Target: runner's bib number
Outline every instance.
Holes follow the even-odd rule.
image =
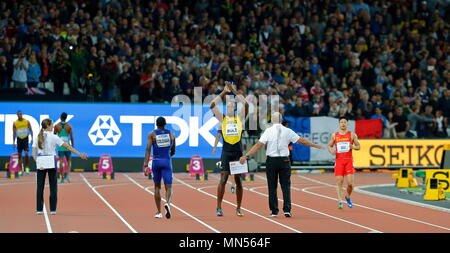
[[[238,125],[233,123],[229,123],[231,124],[226,124],[226,135],[229,136],[239,136],[238,127]]]
[[[59,138],[61,138],[61,141],[62,139],[64,143],[69,144],[69,138],[67,136],[63,136]]]
[[[338,153],[342,153],[349,152],[350,150],[350,142],[338,142],[337,145],[337,151]]]
[[[23,128],[21,129],[17,129],[17,135],[20,137],[26,137],[28,134],[28,128]]]
[[[169,147],[170,145],[170,135],[168,134],[163,134],[159,135],[156,135],[156,142],[158,147]]]

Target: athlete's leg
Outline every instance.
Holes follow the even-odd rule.
[[[340,203],[343,202],[343,183],[344,179],[343,176],[336,176],[336,187],[338,196],[338,200]]]
[[[59,156],[59,167],[60,179],[63,180],[64,180],[64,164],[62,156]]]
[[[25,161],[25,167],[24,167],[28,173],[29,169],[29,151],[27,150],[24,151],[25,155],[24,159]]]
[[[347,187],[346,192],[346,196],[349,198],[353,190],[354,178],[354,174],[348,174],[347,176],[346,174]]]
[[[235,179],[234,180],[236,184],[236,191],[237,207],[238,209],[241,208],[241,205],[243,197],[243,189],[242,180],[240,176],[241,175],[235,175],[231,177]]]
[[[232,185],[230,190],[233,194],[235,192],[236,186],[236,181],[235,177],[231,177],[231,181]]]
[[[23,166],[21,165],[23,165],[22,158],[22,150],[20,149],[18,149],[18,161],[19,171],[22,171],[23,170]]]
[[[154,198],[158,213],[161,213],[161,195],[160,193],[161,189],[162,169],[159,165],[159,161],[158,160],[154,160],[156,161],[153,161],[152,166],[153,179],[155,187],[155,193]]]
[[[167,204],[169,204],[170,205],[172,197],[172,192],[173,194],[172,188],[172,184],[165,184],[166,196],[166,200]]]
[[[217,190],[217,208],[221,208],[221,205],[223,198],[225,190],[225,186],[227,182],[228,178],[228,177],[230,173],[229,171],[222,171],[221,174],[220,182],[219,182]]]
[[[166,203],[170,205],[172,197],[172,189],[173,173],[170,160],[168,160],[167,162],[166,160],[166,165],[162,171],[162,174],[164,181],[166,193]]]
[[[69,178],[69,175],[71,171],[71,152],[69,151],[67,151],[65,155],[66,156],[67,164],[67,168],[66,177]]]
[[[157,209],[157,213],[161,213],[161,193],[160,195],[161,187],[161,183],[155,183],[155,194],[154,196],[155,202]]]

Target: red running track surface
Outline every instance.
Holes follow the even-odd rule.
[[[60,233],[74,232],[85,233],[137,233],[263,233],[370,233],[383,232],[415,233],[419,232],[440,233],[450,233],[450,213],[373,196],[357,191],[351,195],[355,206],[351,209],[346,207],[338,211],[333,174],[292,174],[291,180],[292,218],[285,218],[280,210],[280,216],[275,218],[269,217],[270,211],[268,207],[267,186],[264,173],[257,173],[253,182],[244,182],[243,217],[235,216],[236,196],[230,192],[228,183],[222,206],[224,213],[223,217],[216,216],[216,194],[219,174],[210,174],[209,180],[199,181],[184,173],[174,174],[172,208],[172,219],[154,219],[156,209],[153,196],[154,192],[153,182],[147,179],[140,173],[116,173],[115,180],[103,180],[95,173],[72,173],[72,183],[58,184],[58,204],[57,215],[35,215],[35,173],[14,180],[6,179],[6,172],[0,172],[0,233],[45,233],[49,232]],[[355,186],[394,183],[389,173],[360,173],[355,176]],[[48,213],[49,188],[47,184],[45,192],[45,201]],[[282,211],[282,195],[279,189],[279,207]],[[166,197],[164,188],[161,197]]]

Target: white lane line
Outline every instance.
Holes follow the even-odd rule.
[[[1,183],[0,186],[12,186],[17,185],[30,184],[34,184],[37,182],[18,182],[14,183]]]
[[[123,186],[127,185],[131,185],[131,183],[120,183],[118,184],[108,184],[95,186],[94,189],[109,187]]]
[[[171,206],[172,206],[189,217],[193,219],[206,227],[216,233],[221,233],[220,231],[216,229],[187,212],[176,205],[172,203],[171,202]],[[149,189],[150,187],[145,188],[145,187],[140,184],[132,178],[130,177],[126,174],[123,175],[129,179],[129,180],[142,189],[146,191],[152,195],[155,193],[150,190]],[[165,199],[161,197],[162,201],[166,201]]]
[[[334,219],[338,220],[342,222],[346,223],[359,227],[369,230],[369,232],[376,233],[382,233],[381,231],[365,226],[347,220],[325,213],[321,212],[317,210],[300,205],[292,202],[291,205],[294,206],[299,207],[306,210]],[[251,189],[251,191],[260,195],[267,197],[269,197],[268,194],[261,193],[253,189]],[[256,175],[254,175],[262,179],[264,179],[263,177]],[[281,202],[284,200],[281,198],[279,198],[279,202]]]
[[[276,224],[292,231],[298,233],[302,233],[300,230],[296,229],[268,218],[262,215],[245,208],[241,207],[241,209],[252,214],[264,219],[268,221]],[[217,199],[217,196],[214,195],[204,191],[199,188],[197,188],[179,179],[174,177],[174,179],[185,185],[190,188],[198,191],[204,194],[214,198]],[[223,202],[233,206],[236,207],[237,205],[224,199],[223,198]]]
[[[364,208],[374,211],[389,215],[400,218],[419,223],[423,224],[450,231],[450,228],[445,227],[430,223],[420,220],[407,217],[393,213],[378,209],[358,204],[353,203],[354,206],[358,206]],[[307,180],[308,180],[327,186],[331,187],[335,187],[336,186],[330,184],[319,181],[314,179],[310,179],[306,177],[300,176],[301,177]],[[301,190],[307,193],[319,196],[325,198],[338,201],[337,200],[337,199],[327,196],[305,190]],[[366,193],[363,191],[357,191],[361,193]]]
[[[43,206],[44,217],[48,233],[53,233],[52,229],[48,215],[46,208],[45,202]]]
[[[44,200],[43,208],[44,218],[48,234],[49,233],[53,233],[53,232],[50,222],[47,211],[45,203],[45,202]],[[37,184],[37,173],[35,173],[35,181]]]
[[[99,198],[106,204],[121,221],[134,233],[138,233],[124,218],[120,215],[118,211],[112,207],[104,197],[92,186],[83,174],[80,174],[84,181]]]

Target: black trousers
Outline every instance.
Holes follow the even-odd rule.
[[[268,185],[269,195],[269,207],[273,214],[278,214],[279,211],[278,206],[278,198],[277,193],[278,181],[279,179],[283,195],[283,212],[291,212],[291,200],[290,189],[291,183],[290,179],[291,175],[291,168],[290,161],[289,157],[269,157],[268,155],[266,162],[266,173]]]
[[[39,170],[38,168],[37,173],[37,182],[36,201],[37,199],[36,206],[36,210],[39,211],[43,211],[44,199],[44,191],[46,174],[48,174],[50,187],[50,211],[56,211],[57,205],[57,173],[56,169],[51,169]]]

